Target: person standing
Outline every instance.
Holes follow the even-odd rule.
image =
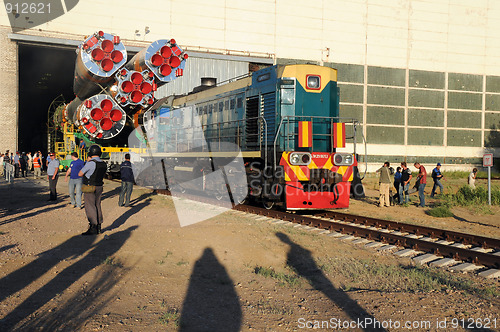
[[[42,176],[41,173],[41,168],[42,164],[40,156],[40,152],[36,153],[33,159],[34,178],[37,179]]]
[[[58,178],[59,162],[60,161],[56,158],[55,153],[50,153],[49,156],[50,160],[48,162],[47,171],[48,181],[49,179],[50,196],[49,201],[57,201],[57,193],[56,189]]]
[[[399,187],[401,188],[400,195],[400,200],[405,203],[405,204],[409,202],[409,185],[412,178],[412,174],[411,170],[407,167],[407,163],[405,162],[401,162],[402,171],[401,184],[403,184]],[[403,193],[404,195],[404,201],[403,198]]]
[[[5,179],[7,179],[7,166],[5,166],[5,165],[10,164],[9,151],[10,150],[7,150],[4,156],[4,175]]]
[[[400,195],[401,190],[400,189],[401,185],[402,185],[401,181],[402,175],[401,171],[401,167],[397,167],[396,173],[394,175],[394,183],[393,183],[396,190],[396,194],[397,195],[393,196],[394,201],[396,198],[399,205],[400,204],[402,203],[402,199]]]
[[[87,231],[81,234],[84,235],[95,235],[101,233],[101,225],[103,221],[103,216],[101,206],[101,199],[103,191],[103,180],[107,170],[107,164],[100,159],[101,153],[102,155],[101,148],[97,145],[92,145],[89,149],[88,155],[92,158],[87,162],[78,174],[83,178],[83,184],[86,185],[95,186],[94,192],[84,192],[85,210],[87,218],[89,222],[89,227]]]
[[[476,188],[475,183],[476,178],[478,170],[477,168],[473,168],[472,172],[469,174],[468,179],[468,184],[470,188],[474,189]]]
[[[132,164],[130,161],[130,155],[128,152],[125,156],[125,160],[120,166],[121,179],[122,181],[121,186],[121,190],[119,198],[118,206],[123,206],[128,207],[130,202],[130,197],[133,189],[134,179]],[[124,200],[125,197],[125,202]]]
[[[20,165],[20,155],[19,151],[17,151],[15,156],[13,157],[13,161],[15,169],[14,173],[14,177],[17,178],[19,177]]]
[[[27,175],[27,164],[28,166],[27,158],[26,154],[23,152],[19,160],[20,164],[21,172],[22,177],[26,177]]]
[[[78,153],[74,151],[71,155],[72,162],[66,173],[65,177],[65,181],[68,182],[68,175],[69,177],[69,194],[71,201],[71,205],[75,208],[77,207],[81,209],[82,207],[82,178],[79,174],[80,170],[84,167],[84,163],[82,160],[78,158]],[[75,196],[75,190],[76,192],[76,199]]]
[[[391,181],[391,172],[389,168],[390,167],[390,163],[389,162],[385,162],[383,166],[375,172],[380,173],[379,178],[379,191],[380,195],[379,200],[379,207],[384,207],[384,204],[386,207],[390,207],[390,200],[389,193]]]
[[[33,172],[33,158],[31,152],[28,152],[27,154],[28,172],[29,174],[32,170]]]
[[[425,200],[424,191],[427,181],[426,182],[427,177],[427,173],[424,166],[417,162],[415,162],[414,165],[418,170],[419,168],[419,173],[417,179],[418,184],[419,182],[418,188],[419,196],[420,204],[419,202],[419,207],[425,207]]]
[[[4,172],[4,154],[2,153],[0,153],[0,176],[3,176]]]
[[[440,171],[441,165],[440,163],[437,163],[437,165],[433,170],[431,175],[434,183],[433,186],[430,196],[431,198],[434,197],[438,187],[440,188],[440,194],[444,194],[443,193],[444,188],[440,181],[441,180],[443,176]]]

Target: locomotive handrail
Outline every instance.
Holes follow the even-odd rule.
[[[267,131],[268,127],[267,122],[265,118],[261,116],[256,117],[248,118],[245,119],[233,120],[203,125],[202,126],[201,125],[202,131],[204,127],[206,132],[210,128],[208,127],[212,127],[217,126],[217,130],[221,125],[227,124],[236,123],[241,123],[245,124],[249,120],[258,120],[263,121],[264,125],[264,134],[265,158],[267,158],[267,137],[268,139]],[[253,134],[249,134],[248,136],[257,136],[259,137],[261,133],[257,133]],[[218,138],[227,137],[236,137],[234,136],[220,136],[219,134]],[[260,148],[262,151],[262,142],[263,141],[259,140]],[[239,129],[239,125],[237,128]]]
[[[262,152],[262,139],[259,139],[264,131],[264,166],[267,166],[268,130],[268,125],[266,120],[263,116],[254,117],[245,119],[233,120],[202,125],[200,127],[196,126],[177,128],[170,130],[170,134],[175,135],[175,152],[178,152],[178,143],[177,132],[186,132],[186,129],[200,128],[205,135],[205,140],[208,144],[207,147],[211,148],[214,142],[210,142],[209,139],[216,139],[219,144],[219,151],[220,147],[221,139],[226,138],[233,138],[237,146],[240,147],[239,137],[240,123],[244,126],[248,120],[256,120],[263,123],[263,128],[259,124],[259,132],[253,134],[249,134],[246,136],[256,136],[259,141],[259,147]],[[221,128],[224,124],[238,123],[236,130],[236,135],[225,135],[221,134],[224,128]],[[217,136],[213,137],[209,135],[214,132],[215,132]],[[234,127],[232,128],[225,128],[228,129],[235,129]]]
[[[313,116],[297,116],[299,115],[292,116],[283,116],[277,129],[273,144],[273,170],[276,170],[277,164],[277,157],[276,150],[278,138],[281,136],[281,132],[282,124],[286,120],[288,124],[291,120],[296,121],[302,118],[311,119],[337,120],[339,122],[352,123],[355,132],[356,130],[356,125],[358,122],[356,119],[343,117],[335,117]],[[356,141],[354,138],[354,151],[356,151]],[[330,135],[325,136],[332,136],[331,132]],[[366,152],[366,145],[365,147],[365,154]],[[333,150],[333,144],[332,147]],[[355,139],[355,134],[354,137]]]

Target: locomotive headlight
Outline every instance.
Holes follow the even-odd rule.
[[[307,87],[308,89],[319,90],[321,87],[321,77],[317,75],[307,75],[306,78]]]
[[[334,164],[337,166],[350,166],[354,163],[354,159],[352,154],[342,153],[336,153],[333,157]]]
[[[310,153],[294,152],[290,154],[289,160],[291,165],[297,165],[302,166],[309,165],[309,164],[311,161],[311,157]]]

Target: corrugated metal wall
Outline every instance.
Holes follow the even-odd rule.
[[[249,71],[249,62],[241,61],[236,61],[221,59],[211,59],[194,57],[190,57],[187,61],[184,71],[184,76],[177,79],[159,88],[156,95],[158,99],[164,97],[174,94],[182,94],[187,93],[193,90],[193,88],[200,85],[202,77],[216,77],[218,83],[241,75],[247,74]]]

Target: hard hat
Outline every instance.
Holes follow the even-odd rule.
[[[94,144],[89,149],[89,151],[88,155],[91,156],[98,156],[100,157],[102,153],[101,149],[99,145]]]

